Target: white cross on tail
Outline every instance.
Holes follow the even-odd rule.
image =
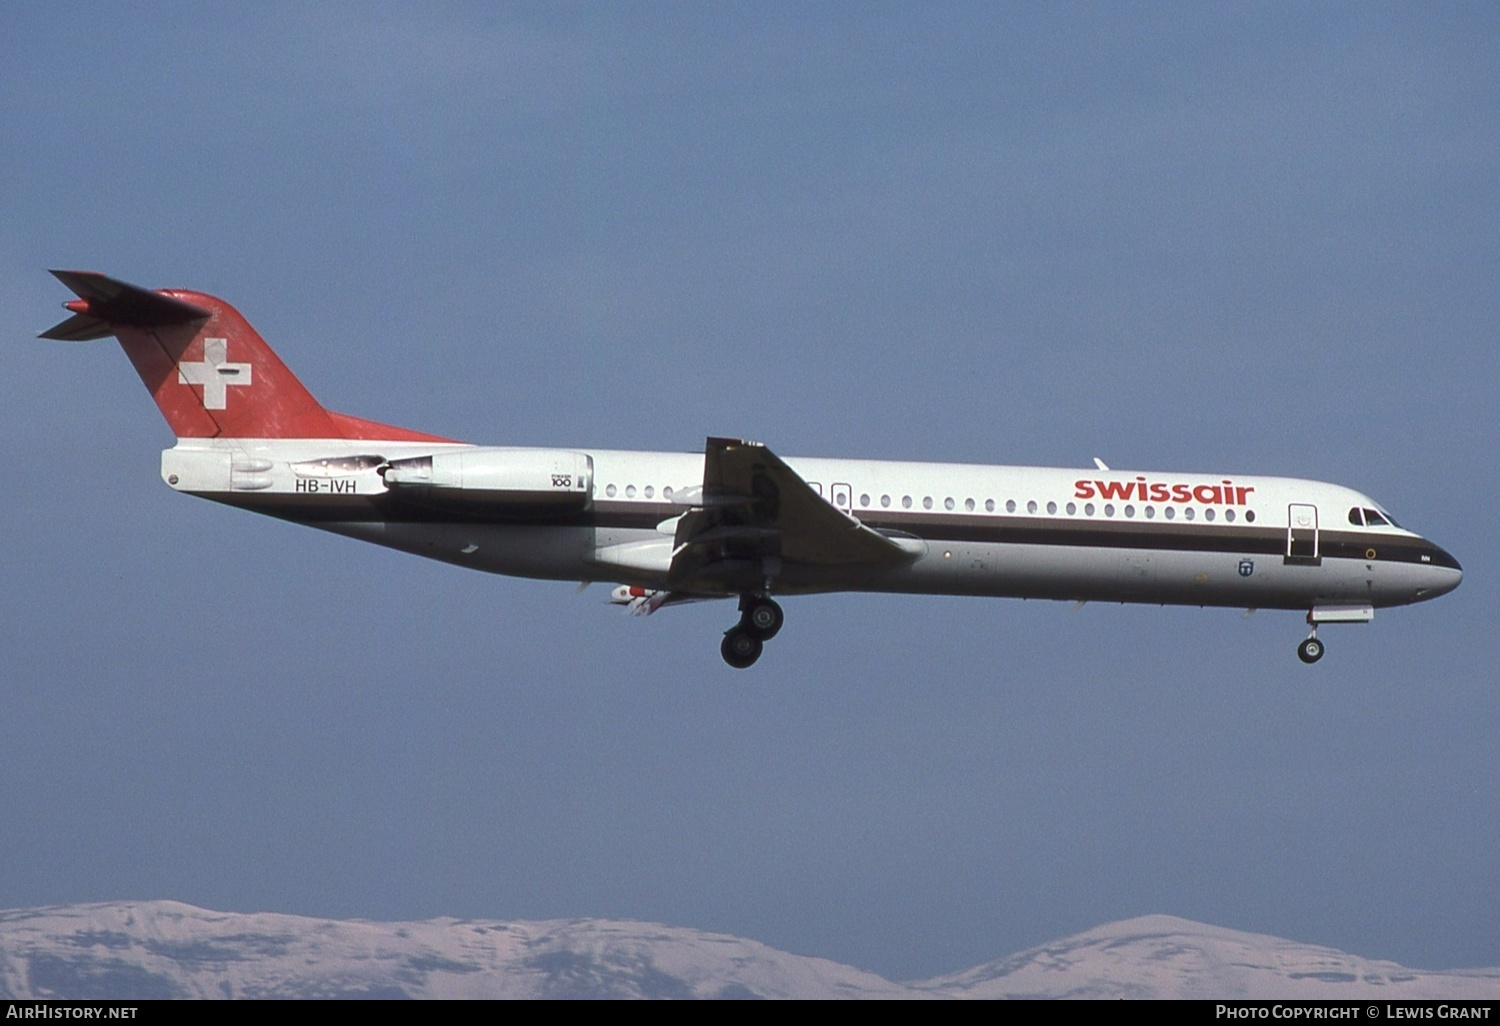
[[[226,410],[228,386],[249,386],[252,380],[252,366],[247,363],[227,363],[227,340],[222,338],[207,338],[204,343],[204,361],[178,364],[179,383],[201,385],[203,389],[203,407],[208,410]]]

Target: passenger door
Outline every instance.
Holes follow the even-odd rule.
[[[1319,544],[1318,513],[1315,505],[1307,504],[1290,504],[1289,509],[1288,528],[1285,558],[1284,562],[1308,565],[1317,565],[1321,562]]]

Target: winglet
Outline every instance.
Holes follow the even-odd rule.
[[[42,338],[64,341],[90,341],[115,334],[114,325],[149,327],[184,324],[208,320],[212,315],[212,311],[177,298],[129,284],[94,272],[51,270],[52,274],[80,298],[63,305],[74,315],[38,335]]]

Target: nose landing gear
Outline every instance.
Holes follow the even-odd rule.
[[[1307,622],[1310,628],[1309,635],[1297,648],[1298,656],[1305,664],[1311,664],[1320,660],[1325,652],[1325,646],[1317,637],[1319,625],[1327,623],[1368,623],[1373,619],[1374,605],[1338,605],[1336,606],[1313,606],[1307,614]]]
[[[1306,664],[1312,664],[1321,659],[1325,651],[1324,644],[1316,637],[1316,627],[1314,627],[1312,634],[1299,644],[1297,650],[1298,657]]]
[[[741,617],[738,623],[726,631],[721,646],[721,654],[727,664],[735,669],[744,669],[754,664],[762,653],[764,644],[779,632],[784,623],[784,614],[780,606],[766,595],[746,594],[741,597],[740,606]]]

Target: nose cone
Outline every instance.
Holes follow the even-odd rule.
[[[1417,600],[1427,600],[1447,593],[1458,587],[1462,580],[1462,570],[1456,559],[1444,549],[1428,542],[1430,559],[1422,585],[1416,594]]]

